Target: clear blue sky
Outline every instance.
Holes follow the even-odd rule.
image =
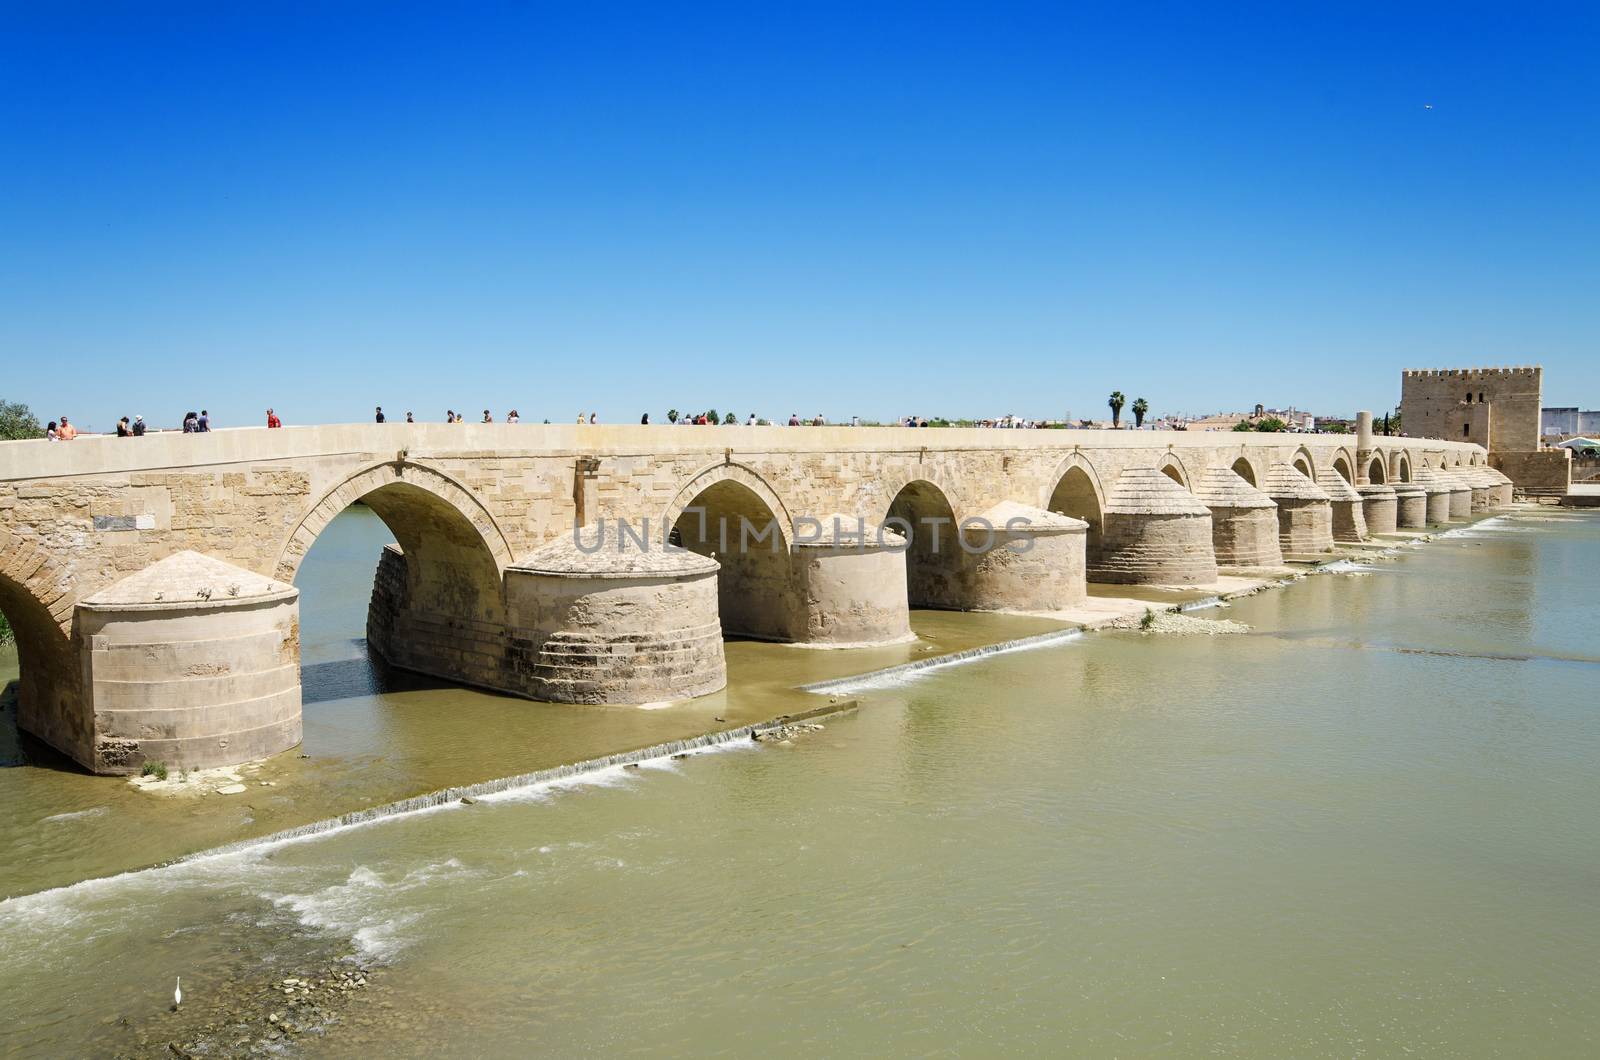
[[[1292,403],[1331,413],[1394,404],[1400,368],[1543,362],[1546,403],[1600,405],[1600,11],[1596,4],[1264,5],[794,5],[669,7],[157,3],[120,5],[5,4],[0,42],[0,395],[104,428],[125,411],[163,424],[204,405],[220,424],[257,423],[269,403],[290,423],[368,419],[373,405],[441,420],[446,407],[566,421],[586,409],[614,422],[691,406],[767,415],[1102,415],[1109,390],[1147,397],[1156,413]]]

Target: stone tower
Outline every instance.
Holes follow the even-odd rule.
[[[1541,366],[1493,369],[1408,370],[1403,373],[1401,402],[1406,432],[1412,436],[1474,442],[1494,452],[1527,452],[1539,449],[1542,377]]]
[[[1485,446],[1492,462],[1528,493],[1565,493],[1570,483],[1570,456],[1561,450],[1541,450],[1542,367],[1422,370],[1403,371],[1401,407],[1408,436],[1470,442]]]

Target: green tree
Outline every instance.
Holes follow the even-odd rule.
[[[707,423],[714,425],[720,423],[720,418],[718,412],[713,408],[706,413]]]
[[[731,412],[727,412],[724,416],[722,421],[724,425],[737,425],[737,420],[735,414]]]
[[[1265,433],[1278,433],[1285,432],[1289,429],[1287,423],[1281,419],[1276,417],[1269,417],[1260,421],[1256,427],[1257,431]]]
[[[1113,425],[1113,429],[1120,429],[1120,415],[1125,403],[1124,395],[1119,391],[1113,391],[1110,395],[1108,401],[1108,405],[1112,413]]]
[[[40,438],[44,435],[44,429],[37,418],[26,404],[0,399],[0,440],[10,440]]]
[[[44,429],[27,404],[0,399],[0,440],[36,439],[42,437]],[[8,644],[15,638],[5,614],[0,612],[0,644]]]
[[[1241,420],[1231,429],[1236,432],[1253,432],[1257,429],[1249,420]]]
[[[1348,425],[1342,422],[1334,422],[1327,425],[1325,429],[1326,433],[1343,434],[1351,433]]]
[[[1135,399],[1131,406],[1131,410],[1135,418],[1136,429],[1141,428],[1144,420],[1149,410],[1148,402],[1144,398],[1140,397]]]
[[[680,413],[674,408],[672,408],[667,411],[667,417],[670,423],[676,424]]]

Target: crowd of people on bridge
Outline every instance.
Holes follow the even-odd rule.
[[[664,422],[679,426],[734,426],[741,422],[735,413],[720,414],[715,410],[682,414],[671,408]],[[1051,426],[1047,422],[1007,416],[999,418],[968,421],[972,426],[990,428],[1033,428]],[[52,441],[71,441],[82,432],[64,415],[57,420],[50,421],[45,431],[45,438]],[[212,430],[209,411],[186,412],[181,421],[181,433],[207,433]],[[141,437],[149,430],[142,414],[130,418],[124,414],[118,421],[114,432],[117,437]],[[931,421],[922,415],[907,415],[893,422],[894,426],[926,428],[932,425],[947,426],[950,421],[942,420]],[[788,426],[827,426],[828,422],[821,412],[811,417],[803,417],[794,411],[786,420]],[[270,406],[265,413],[265,426],[269,429],[281,429],[284,422]],[[599,425],[598,412],[579,412],[575,420],[578,425]],[[467,414],[446,409],[445,424],[462,424],[468,422]],[[741,423],[746,426],[770,426],[773,422],[750,412]],[[503,423],[516,424],[521,422],[520,412],[514,408],[505,413]],[[374,406],[374,423],[381,424],[389,422],[382,406]],[[483,409],[479,423],[492,424],[497,421],[492,409]],[[404,413],[404,423],[411,424],[417,422],[411,410]],[[642,425],[652,424],[651,414],[643,413],[638,421]],[[847,424],[853,427],[863,425],[860,417],[852,416]],[[546,417],[544,424],[552,422]]]

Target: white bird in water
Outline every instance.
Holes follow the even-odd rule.
[[[1424,103],[1424,109],[1433,110],[1435,106],[1431,103]]]
[[[182,1000],[181,981],[181,975],[177,979],[174,994],[173,1010],[176,1011],[181,1005]]]

